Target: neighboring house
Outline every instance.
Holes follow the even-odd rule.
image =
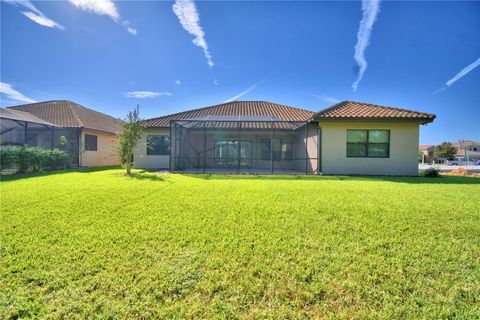
[[[469,140],[460,140],[457,142],[453,143],[454,147],[458,148],[457,149],[456,158],[460,161],[470,162],[471,161],[475,162],[479,160],[480,160],[480,142],[473,141]]]
[[[117,135],[121,130],[121,121],[110,116],[84,107],[71,101],[63,100],[55,100],[15,106],[10,107],[5,110],[12,112],[19,111],[30,114],[57,127],[53,128],[53,140],[49,146],[65,149],[71,154],[72,160],[72,165],[85,166],[96,166],[119,165],[120,161],[116,145],[117,139]],[[17,144],[37,145],[27,139],[24,141],[17,141]],[[60,140],[60,136],[65,137],[68,142],[66,146],[61,145]],[[31,127],[27,125],[26,129],[30,131]]]
[[[274,173],[331,174],[398,175],[418,175],[418,155],[419,125],[430,123],[435,119],[435,115],[403,109],[350,101],[341,102],[319,112],[311,111],[269,102],[257,101],[236,101],[145,120],[142,138],[134,153],[135,167],[140,168],[151,168],[166,169],[176,172]]]
[[[419,146],[419,151],[422,156],[422,161],[421,159],[422,164],[425,163],[432,163],[434,159],[434,155],[435,145],[421,145],[423,146]]]

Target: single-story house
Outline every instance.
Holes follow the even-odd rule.
[[[421,161],[423,163],[432,163],[434,159],[434,157],[435,145],[423,145],[419,146],[419,152],[422,158]]]
[[[173,172],[275,173],[316,174],[411,175],[418,175],[418,157],[419,125],[433,122],[434,114],[351,101],[344,101],[318,112],[264,101],[234,101],[145,120],[142,138],[134,153],[135,168],[167,169]]]
[[[2,116],[2,131],[8,127],[11,133],[10,141],[2,141],[2,144],[26,144],[32,146],[63,149],[69,152],[74,166],[83,166],[92,167],[97,166],[120,165],[120,160],[117,150],[117,134],[121,131],[122,125],[121,121],[103,113],[98,112],[67,100],[55,100],[14,106],[6,108],[6,112],[28,114],[43,121],[41,126],[45,127],[50,125],[48,132],[40,128],[40,124],[33,125],[29,122],[11,121],[5,122]],[[12,136],[14,130],[19,132]]]

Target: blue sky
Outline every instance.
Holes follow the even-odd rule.
[[[138,103],[143,117],[148,118],[231,100],[265,100],[296,106],[315,111],[325,108],[340,100],[356,100],[431,112],[437,115],[435,122],[421,129],[421,144],[438,143],[445,140],[471,139],[480,140],[480,52],[480,2],[365,2],[350,2],[179,2],[174,8],[174,2],[136,1],[95,1],[83,0],[36,2],[1,1],[1,55],[2,107],[32,101],[67,99],[121,118]],[[363,68],[363,74],[355,91],[352,86]]]

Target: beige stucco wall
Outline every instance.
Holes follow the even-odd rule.
[[[405,175],[414,176],[418,175],[418,156],[419,124],[411,122],[320,122],[322,140],[321,147],[322,173],[327,174],[352,174],[375,175]],[[347,158],[346,153],[346,143],[347,129],[386,129],[390,130],[390,158]]]
[[[87,130],[82,130],[81,137],[81,142],[80,165],[83,166],[90,167],[103,166],[120,165],[120,160],[117,149],[117,136],[112,133],[103,133],[103,132]],[[85,134],[89,134],[97,136],[97,151],[85,151]]]
[[[147,129],[142,132],[142,137],[136,147],[134,151],[134,168],[153,169],[168,169],[170,160],[168,155],[146,155],[146,139],[147,135],[170,135],[170,128],[160,128],[158,129]]]

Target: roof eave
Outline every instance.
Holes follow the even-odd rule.
[[[325,121],[341,121],[345,122],[354,121],[363,121],[386,122],[418,122],[421,124],[425,124],[433,122],[435,118],[435,115],[431,118],[417,117],[316,117],[312,118],[312,121],[318,121],[316,122]]]

